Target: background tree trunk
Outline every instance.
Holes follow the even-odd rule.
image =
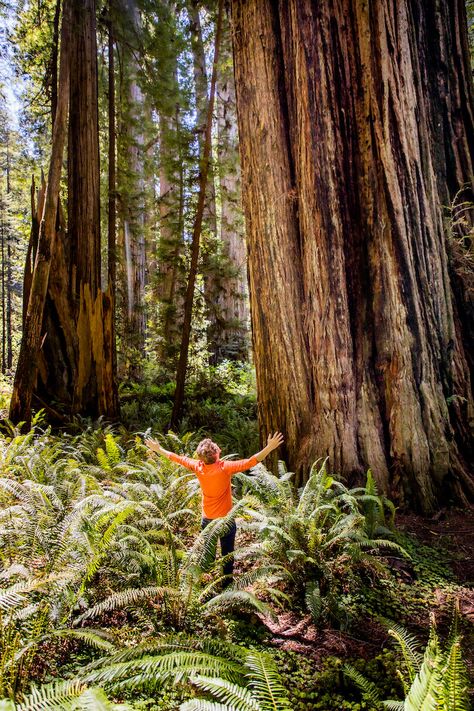
[[[7,223],[6,258],[7,256],[6,272],[6,338],[7,342],[6,355],[6,366],[7,370],[11,369],[13,364],[12,323],[12,294],[13,288],[12,265],[12,244],[13,238],[12,231],[12,227],[8,219]],[[10,152],[10,136],[7,132],[6,159],[6,188],[7,202],[11,195],[10,164],[11,157]]]
[[[201,233],[206,195],[206,190],[211,152],[211,142],[212,118],[214,106],[217,76],[217,67],[222,29],[223,9],[223,0],[219,0],[212,75],[208,108],[204,148],[200,165],[200,182],[198,200],[193,228],[191,251],[191,262],[186,293],[183,329],[177,373],[175,394],[170,426],[175,427],[179,419],[184,399],[184,391],[188,360],[194,293],[198,264]]]
[[[133,379],[139,379],[141,370],[141,363],[144,353],[146,326],[145,297],[145,267],[146,263],[145,216],[145,159],[144,142],[145,100],[138,81],[139,68],[136,54],[138,50],[141,27],[140,13],[134,0],[123,0],[122,4],[124,16],[123,68],[126,100],[126,107],[122,116],[121,139],[123,146],[121,186],[120,187],[120,211],[123,247],[122,257],[125,283],[123,293],[123,313],[122,354],[125,358],[125,371],[127,376]]]
[[[162,339],[159,356],[162,363],[169,363],[176,367],[176,357],[179,350],[179,338],[182,327],[184,281],[183,267],[181,262],[184,245],[184,162],[179,109],[177,107],[175,119],[168,118],[163,112],[160,116],[160,200],[159,204],[160,232],[158,251],[158,284],[157,293],[161,307],[160,311],[162,322],[161,335]],[[178,151],[178,161],[174,154]]]
[[[222,43],[218,70],[216,95],[217,121],[217,159],[221,210],[220,227],[220,238],[225,258],[231,272],[223,281],[222,289],[218,295],[218,317],[221,321],[221,326],[214,331],[214,349],[218,359],[226,358],[244,361],[248,359],[249,345],[249,318],[246,255],[246,250],[241,199],[241,183],[236,103],[229,16],[226,11],[224,18]]]
[[[5,136],[5,168],[6,186],[5,197],[0,191],[0,226],[1,258],[1,292],[2,314],[2,353],[1,372],[5,373],[12,368],[13,355],[12,342],[12,293],[13,289],[12,268],[12,244],[13,238],[11,221],[10,217],[11,207],[10,157],[10,137],[8,129]]]
[[[209,162],[209,169],[204,206],[202,225],[201,265],[200,270],[203,276],[204,287],[203,291],[206,313],[209,324],[207,331],[208,350],[211,356],[211,362],[215,363],[217,359],[217,345],[222,327],[218,304],[221,282],[218,272],[218,266],[221,249],[218,232],[217,221],[215,176],[213,160],[213,148],[211,143]],[[196,129],[199,151],[199,162],[202,163],[203,159],[206,135],[206,127],[209,104],[209,85],[203,34],[199,9],[200,4],[199,0],[190,0],[188,9],[190,21],[191,44],[193,56],[195,102],[196,106]]]
[[[0,193],[0,244],[1,266],[1,298],[2,320],[2,343],[1,366],[1,370],[2,374],[5,374],[7,369],[7,357],[6,353],[7,333],[7,321],[6,317],[7,313],[6,302],[6,238],[5,215],[6,212],[2,195]]]
[[[112,353],[112,370],[114,381],[117,377],[116,330],[116,287],[117,275],[116,214],[116,136],[115,85],[114,27],[112,14],[113,8],[112,0],[109,1],[108,38],[108,269],[108,288],[111,304],[111,331]],[[118,412],[118,401],[116,407]]]
[[[466,351],[474,333],[460,321],[452,296],[441,202],[472,177],[472,100],[463,3],[440,0],[437,12],[407,0],[376,3],[342,0],[332,7],[307,1],[233,0],[235,66],[249,260],[252,321],[262,434],[285,424],[288,460],[302,481],[315,457],[328,455],[332,469],[343,475],[360,474],[370,465],[383,489],[429,512],[452,496],[461,502],[474,496],[473,482],[468,470],[472,445],[472,387]],[[457,80],[446,70],[448,50],[455,51]]]

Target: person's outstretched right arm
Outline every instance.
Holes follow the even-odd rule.
[[[160,445],[158,441],[150,438],[145,440],[146,446],[151,450],[160,454],[194,472],[198,471],[201,467],[201,462],[198,460],[176,454],[165,449]]]

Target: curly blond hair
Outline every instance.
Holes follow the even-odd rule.
[[[198,458],[206,464],[211,464],[216,462],[221,451],[218,445],[209,438],[205,438],[198,445],[196,452]]]

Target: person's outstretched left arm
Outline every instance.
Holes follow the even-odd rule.
[[[146,446],[152,451],[158,453],[190,470],[195,472],[200,469],[201,465],[200,460],[193,459],[188,457],[182,456],[167,450],[162,447],[157,440],[149,438],[145,440]]]
[[[283,435],[279,432],[277,432],[273,435],[269,435],[267,441],[266,447],[248,459],[233,461],[227,461],[223,462],[225,471],[231,474],[235,474],[246,470],[264,460],[268,454],[280,446],[283,442]]]
[[[263,461],[272,451],[276,449],[282,444],[284,440],[283,436],[281,432],[275,432],[273,435],[269,434],[267,439],[267,443],[266,447],[254,455],[258,462]]]

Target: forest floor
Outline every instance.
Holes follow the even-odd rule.
[[[470,510],[442,510],[432,519],[411,513],[397,513],[397,529],[408,534],[417,541],[431,548],[441,550],[446,557],[446,565],[451,568],[458,585],[457,597],[463,618],[474,625],[474,508]],[[368,619],[361,620],[359,627],[360,637],[339,631],[319,629],[311,623],[311,615],[300,617],[294,613],[286,613],[278,617],[277,623],[265,618],[265,623],[273,635],[272,641],[277,646],[311,656],[315,660],[322,660],[326,655],[361,656],[368,658],[373,655],[375,649],[380,651],[387,638],[386,633],[380,625],[371,623]],[[433,610],[435,613],[446,605],[446,593],[434,587]],[[474,673],[474,644],[466,649],[466,657]],[[421,629],[429,629],[429,618],[416,620]],[[408,571],[410,566],[405,564],[399,570],[411,581],[412,575]]]
[[[24,599],[13,600],[12,640],[19,630],[22,643],[35,650],[17,670],[16,685],[28,693],[31,682],[43,685],[95,673],[91,665],[100,663],[109,675],[114,654],[128,653],[145,642],[152,649],[171,635],[179,646],[181,635],[187,635],[193,650],[208,642],[271,655],[295,711],[369,711],[375,708],[342,670],[347,662],[379,689],[383,698],[401,698],[404,694],[397,673],[403,666],[399,649],[388,633],[389,624],[401,625],[420,641],[419,652],[425,648],[434,618],[442,647],[446,644],[456,604],[458,608],[463,657],[474,686],[474,510],[446,509],[429,518],[397,511],[393,530],[385,532],[394,546],[375,546],[365,558],[353,550],[349,514],[342,504],[333,522],[322,515],[317,534],[321,533],[326,559],[313,566],[311,516],[299,514],[303,492],[289,488],[263,469],[234,479],[236,500],[248,497],[250,509],[238,517],[235,600],[232,610],[224,603],[210,611],[204,605],[220,588],[205,593],[209,573],[187,588],[186,565],[196,555],[195,544],[200,535],[200,493],[195,477],[164,458],[147,457],[142,438],[149,425],[166,447],[190,456],[212,421],[216,437],[225,451],[244,456],[258,446],[254,399],[248,383],[242,383],[236,393],[216,403],[200,385],[179,434],[161,434],[170,409],[167,389],[124,403],[129,422],[114,427],[78,419],[70,431],[52,432],[44,422],[26,436],[7,429],[0,436],[0,519],[9,547],[0,547],[2,586],[32,584]],[[156,690],[144,666],[143,677],[151,689],[134,689],[134,679],[118,683],[116,700],[138,711],[176,711],[197,689],[179,683]],[[237,582],[274,562],[284,566],[291,576],[272,582],[269,572],[242,586],[273,608],[274,616],[245,605]],[[312,609],[306,598],[316,571],[327,571],[327,580],[322,579],[322,615]],[[12,694],[8,673],[19,653],[12,645],[0,666],[0,697]],[[344,516],[348,522],[347,537],[336,552],[325,546]],[[37,629],[30,622],[29,596],[50,611]],[[338,497],[335,480],[330,475],[322,486],[330,510]],[[86,639],[73,637],[85,625],[85,633],[106,635],[96,651]],[[118,601],[105,612],[91,610],[114,594]],[[146,590],[155,585],[169,591],[162,601]],[[50,575],[53,587],[35,589]],[[268,593],[272,587],[283,594],[279,601]],[[82,623],[78,614],[88,610],[89,619]],[[220,576],[219,561],[210,576]],[[134,603],[129,590],[141,592]],[[99,649],[112,641],[115,650]],[[293,554],[308,556],[301,564]],[[62,623],[55,610],[62,609]]]
[[[474,508],[468,510],[450,509],[442,510],[430,518],[412,513],[397,513],[396,522],[397,531],[407,535],[418,545],[422,545],[426,555],[431,550],[439,552],[444,559],[447,569],[452,570],[456,591],[446,590],[444,583],[431,585],[431,597],[429,609],[424,607],[409,615],[404,622],[411,631],[415,630],[420,639],[427,639],[432,617],[436,620],[438,630],[443,634],[448,634],[451,621],[453,599],[458,602],[464,641],[463,648],[465,660],[472,686],[471,693],[474,702]],[[386,628],[373,617],[361,617],[357,623],[351,625],[350,632],[317,626],[309,614],[303,615],[291,611],[278,616],[276,621],[262,618],[271,635],[268,641],[271,645],[297,654],[311,660],[319,671],[323,671],[327,660],[332,658],[349,661],[359,658],[367,662],[383,652],[389,642]],[[394,557],[385,559],[387,566],[404,578],[408,584],[416,585],[414,572],[410,563]]]

